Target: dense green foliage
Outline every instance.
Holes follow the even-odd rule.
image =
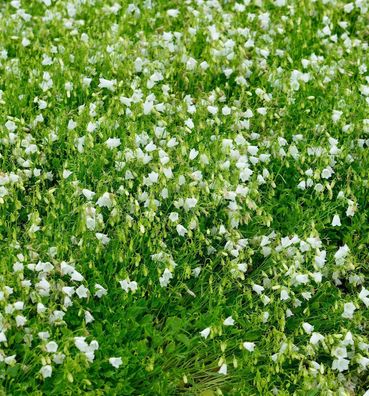
[[[369,281],[368,277],[369,93],[368,51],[369,1],[234,0],[146,0],[133,3],[115,0],[16,0],[0,2],[0,394],[15,396],[24,395],[363,395],[369,388]]]

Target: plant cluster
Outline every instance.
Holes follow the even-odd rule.
[[[144,0],[131,3],[124,0],[13,0],[0,2],[0,392],[5,395],[131,395],[368,395],[369,345],[368,213],[369,161],[369,4],[367,0],[348,2],[337,0]]]

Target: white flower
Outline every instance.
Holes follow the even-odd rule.
[[[86,224],[87,229],[91,231],[95,230],[96,226],[97,218],[101,217],[98,215],[96,215],[96,209],[92,207],[89,206],[85,208]]]
[[[325,179],[329,179],[332,175],[334,173],[332,169],[329,167],[324,169],[323,170],[321,173],[321,177]]]
[[[94,317],[92,315],[89,311],[85,311],[85,320],[86,324],[88,324],[94,321]]]
[[[250,352],[253,352],[255,347],[255,343],[253,342],[244,342],[243,345],[244,348]]]
[[[260,285],[254,284],[252,287],[253,291],[257,293],[259,295],[264,291],[264,287]]]
[[[118,138],[110,138],[104,143],[106,144],[108,148],[112,149],[117,147],[121,144],[121,140]]]
[[[122,358],[120,357],[113,357],[109,358],[109,363],[115,368],[119,368],[122,364]]]
[[[71,274],[70,273],[71,277],[71,280],[77,281],[79,282],[84,280],[84,278],[77,270],[73,270]]]
[[[326,251],[324,250],[322,251],[317,253],[317,254],[314,259],[315,263],[317,266],[317,267],[321,268],[325,265],[326,257]]]
[[[200,334],[203,338],[207,339],[208,335],[209,336],[211,329],[212,328],[208,327],[206,328],[200,332]]]
[[[157,146],[152,142],[151,142],[145,146],[145,151],[148,152],[152,152],[156,150]]]
[[[5,186],[0,186],[0,198],[5,197],[9,193],[7,188],[3,187]]]
[[[63,178],[66,179],[72,174],[72,172],[68,170],[64,169],[63,172]]]
[[[369,359],[365,357],[361,357],[358,359],[358,363],[362,366],[363,369],[367,369],[367,368],[369,364]]]
[[[344,304],[344,311],[342,315],[342,317],[348,319],[352,319],[353,317],[354,312],[356,309],[355,305],[351,302],[349,302]]]
[[[228,317],[224,320],[223,325],[228,326],[233,326],[235,322],[233,318],[231,317],[233,316],[230,316]]]
[[[184,122],[186,126],[190,129],[193,129],[194,127],[194,123],[192,119],[190,118],[186,120],[184,121],[186,122]]]
[[[10,355],[12,356],[8,356],[4,358],[4,362],[9,365],[12,366],[14,366],[16,363],[16,358],[15,360],[16,355]]]
[[[98,240],[104,245],[108,244],[110,240],[110,239],[106,234],[100,233],[96,233],[95,235]]]
[[[274,2],[275,6],[280,7],[282,7],[286,5],[286,0],[275,0]]]
[[[99,78],[99,83],[98,87],[101,88],[105,88],[109,90],[114,91],[115,87],[117,81],[115,79],[113,80],[108,80],[103,78]]]
[[[78,349],[82,352],[86,352],[88,349],[88,345],[85,340],[85,337],[75,337],[74,339],[74,343],[77,348]]]
[[[159,278],[159,282],[162,288],[163,287],[167,287],[170,281],[173,277],[174,276],[172,274],[168,268],[166,268],[163,273],[161,277]]]
[[[310,343],[313,345],[317,345],[320,341],[324,340],[324,336],[319,333],[315,332],[313,332],[310,338]]]
[[[177,212],[171,212],[169,216],[170,221],[175,222],[178,220],[179,216]]]
[[[93,122],[90,121],[87,125],[87,129],[86,127],[87,132],[91,133],[95,131],[97,127],[97,124]]]
[[[15,310],[23,310],[24,308],[24,302],[22,301],[18,301],[14,303],[13,306]]]
[[[287,310],[286,308],[286,316],[287,318],[293,316],[294,315],[292,311],[288,308]]]
[[[92,78],[85,77],[82,79],[82,83],[84,87],[89,87],[92,81]]]
[[[333,110],[332,119],[334,123],[338,122],[341,117],[343,113],[342,111]]]
[[[331,225],[334,226],[341,226],[341,223],[340,218],[338,214],[335,214],[333,218],[332,223]]]
[[[94,361],[95,357],[95,356],[94,352],[89,350],[90,351],[88,351],[84,353],[88,362],[92,363]]]
[[[225,363],[223,363],[220,368],[218,372],[218,373],[223,375],[227,375],[227,364]]]
[[[144,115],[146,115],[150,114],[154,106],[154,105],[153,101],[147,100],[143,103],[143,111]]]
[[[200,63],[200,65],[201,69],[205,70],[209,68],[209,66],[208,62],[204,61]]]
[[[350,345],[354,345],[354,342],[352,333],[349,331],[348,331],[343,341],[342,342],[343,345],[345,346]]]
[[[43,366],[40,370],[40,372],[44,379],[52,376],[52,367],[50,365],[47,365]]]
[[[210,114],[215,115],[217,114],[218,110],[219,109],[215,106],[210,106],[210,104],[207,108],[207,110],[208,110]]]
[[[197,199],[195,198],[186,198],[186,199],[183,206],[186,211],[188,211],[196,206],[197,202]]]
[[[189,58],[186,63],[186,69],[191,71],[194,70],[197,64],[197,61],[193,58]]]
[[[314,329],[314,328],[315,327],[310,324],[306,322],[304,322],[302,326],[304,330],[307,334],[311,334]]]
[[[348,3],[346,4],[345,4],[343,8],[346,13],[350,13],[355,7],[354,3]]]
[[[340,247],[334,256],[336,264],[337,265],[343,265],[345,260],[345,259],[349,253],[350,250],[348,246],[345,244],[344,246]]]
[[[348,206],[346,211],[346,215],[350,217],[354,216],[355,213],[357,209],[357,205],[354,201],[350,200],[348,200]]]
[[[304,274],[296,274],[295,279],[296,283],[299,284],[304,284],[308,283],[309,280],[308,275]]]
[[[227,115],[231,114],[231,108],[227,107],[229,106],[224,106],[222,109],[222,114],[226,116]]]
[[[112,201],[111,194],[107,192],[106,192],[97,200],[96,204],[100,207],[106,207],[110,209],[112,207],[113,203]]]
[[[181,236],[183,237],[187,232],[187,229],[180,224],[179,223],[176,227],[177,233]]]
[[[153,172],[149,173],[148,177],[151,183],[157,183],[159,178],[159,174],[156,172]]]
[[[119,281],[120,285],[124,291],[128,293],[130,291],[134,292],[135,291],[137,290],[137,286],[138,286],[136,281],[129,281],[129,279],[125,279],[121,281]]]
[[[65,315],[66,314],[62,311],[58,310],[54,310],[50,315],[49,318],[50,323],[59,323],[64,320],[63,319]]]
[[[82,192],[82,194],[87,198],[85,199],[92,200],[96,193],[92,191],[87,189],[83,189]]]
[[[364,303],[366,307],[369,307],[369,290],[368,290],[363,287],[359,295],[360,300]]]
[[[76,128],[77,124],[74,120],[70,119],[68,122],[67,128],[69,129],[67,130],[72,130]]]
[[[16,124],[12,121],[8,120],[5,124],[5,127],[9,130],[7,131],[14,132],[17,128]]]
[[[195,149],[191,149],[189,156],[190,160],[191,160],[195,159],[198,155],[199,152]]]
[[[7,340],[7,338],[3,330],[2,332],[1,330],[0,335],[0,342],[6,342]]]
[[[77,294],[79,298],[87,298],[89,294],[89,290],[83,285],[80,285],[76,290],[76,294]]]
[[[58,348],[58,344],[54,341],[51,341],[49,342],[45,345],[46,351],[50,353],[54,353],[56,352]]]
[[[100,298],[105,295],[107,294],[107,289],[106,289],[102,286],[99,284],[95,284],[95,287],[96,291],[94,295],[95,296],[99,298]]]
[[[40,314],[44,313],[46,311],[46,307],[41,303],[37,303],[37,313]]]
[[[313,278],[316,283],[321,283],[322,279],[322,274],[319,272],[313,272],[315,273],[311,273],[311,277]]]
[[[27,320],[24,316],[20,315],[17,315],[16,318],[15,317],[17,327],[22,327],[26,324]]]
[[[31,44],[30,40],[29,40],[25,37],[23,37],[22,42],[21,41],[22,46],[26,47]],[[45,3],[45,0],[44,1]]]
[[[129,281],[127,279],[123,279],[125,280],[119,281],[119,282],[122,289],[126,292],[130,291],[129,290]]]
[[[350,361],[344,358],[341,358],[333,360],[332,365],[332,369],[337,370],[340,372],[342,372],[348,370],[348,368]]]
[[[62,353],[58,353],[53,355],[53,362],[56,364],[61,364],[63,363],[65,358],[65,354]]]
[[[360,91],[362,95],[367,96],[369,96],[369,85],[361,85],[360,87]]]
[[[130,288],[132,292],[136,291],[138,286],[137,282],[135,281],[131,281],[130,284]]]
[[[167,11],[167,15],[171,17],[177,17],[179,14],[179,10],[177,9],[168,9]]]
[[[69,275],[73,273],[75,270],[73,266],[69,264],[64,261],[63,260],[60,264],[60,267],[61,273],[63,276],[69,274]]]
[[[289,295],[287,291],[283,289],[284,290],[281,290],[280,296],[280,300],[283,301],[285,301],[289,299],[290,298]]]

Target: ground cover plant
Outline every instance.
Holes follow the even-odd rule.
[[[137,2],[106,0],[4,0],[0,2],[0,394],[13,395],[368,395],[369,343],[368,201],[369,171],[369,73],[368,69],[369,1],[346,2],[338,0],[146,0]]]

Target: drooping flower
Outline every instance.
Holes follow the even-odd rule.
[[[223,325],[228,326],[233,326],[235,323],[234,318],[233,320],[232,316],[227,317],[223,322]]]
[[[106,142],[105,143],[109,149],[111,149],[119,147],[121,143],[121,140],[118,138],[108,138]]]
[[[341,226],[341,222],[340,218],[338,214],[335,214],[332,221],[332,226],[337,226],[337,227]]]
[[[354,312],[356,309],[355,305],[351,302],[349,302],[344,304],[344,312],[342,313],[342,317],[348,319],[352,319],[354,314]]]
[[[122,364],[122,358],[120,357],[111,357],[110,359],[109,357],[109,362],[113,367],[118,369]]]
[[[44,365],[40,370],[40,372],[42,376],[44,379],[48,378],[52,376],[52,366],[48,365]]]
[[[254,351],[255,347],[255,343],[253,342],[245,342],[244,341],[243,346],[247,351],[252,352]]]
[[[200,335],[204,338],[206,339],[209,335],[211,330],[211,329],[212,328],[208,327],[206,328],[200,332]]]
[[[223,363],[218,371],[218,373],[223,375],[227,375],[227,364],[225,363]]]
[[[115,90],[115,86],[117,82],[115,79],[111,80],[106,79],[102,78],[99,78],[99,83],[98,87],[101,88],[105,88],[111,91],[113,91]]]
[[[54,353],[56,352],[58,348],[58,344],[54,341],[49,341],[51,342],[48,342],[45,346],[46,351],[50,353]]]

